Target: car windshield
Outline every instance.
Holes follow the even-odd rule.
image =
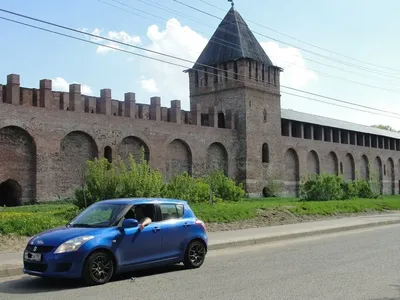
[[[92,205],[79,214],[76,218],[69,223],[68,226],[75,227],[109,227],[113,225],[123,210],[125,209],[126,205],[124,204],[103,203],[101,204],[96,204]]]

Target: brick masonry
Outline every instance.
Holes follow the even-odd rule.
[[[20,76],[16,74],[7,75],[7,84],[0,86],[0,193],[4,182],[18,182],[21,190],[23,201],[52,200],[72,196],[75,189],[82,185],[85,164],[87,160],[102,156],[114,161],[118,157],[126,160],[130,152],[137,160],[142,146],[152,167],[159,169],[164,175],[166,180],[185,171],[194,176],[201,176],[214,169],[223,170],[229,177],[244,183],[249,196],[260,196],[268,181],[277,180],[284,182],[283,196],[296,196],[300,178],[308,174],[325,172],[343,175],[346,179],[365,178],[371,172],[377,174],[381,182],[381,192],[385,194],[399,194],[400,166],[400,134],[398,140],[382,131],[382,135],[372,135],[367,132],[350,132],[342,128],[326,128],[321,124],[303,123],[282,118],[280,102],[280,68],[272,66],[267,67],[249,59],[239,59],[204,70],[188,70],[190,93],[190,111],[183,111],[179,100],[172,100],[170,108],[160,106],[160,97],[152,97],[150,105],[136,103],[135,93],[126,93],[123,101],[114,100],[110,89],[102,89],[99,97],[82,95],[80,84],[71,84],[68,92],[52,91],[52,81],[47,79],[40,80],[39,89],[20,87]],[[6,196],[0,194],[0,200]]]

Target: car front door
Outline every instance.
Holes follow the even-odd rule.
[[[181,255],[184,250],[184,245],[189,233],[190,227],[188,220],[183,219],[183,212],[184,206],[180,204],[164,203],[160,203],[159,207],[161,214],[161,220],[160,224],[162,225],[161,236],[162,234],[162,260],[173,260],[177,258]]]
[[[139,227],[122,229],[117,242],[117,254],[122,266],[125,267],[142,266],[160,261],[162,257],[162,238],[159,224],[155,222],[149,224],[141,230]],[[151,219],[156,221],[154,218]]]

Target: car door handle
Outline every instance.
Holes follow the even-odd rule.
[[[162,229],[158,227],[154,227],[153,230],[153,232],[157,232],[161,230]]]
[[[190,224],[186,223],[182,226],[186,227],[190,227]]]

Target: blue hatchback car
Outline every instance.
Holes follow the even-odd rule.
[[[24,269],[25,274],[43,277],[62,278],[83,278],[87,285],[105,284],[116,274],[140,269],[170,265],[183,262],[186,268],[198,268],[203,264],[207,252],[208,238],[205,223],[198,219],[186,201],[169,199],[133,198],[135,199],[123,199],[107,200],[95,203],[84,210],[66,226],[60,227],[43,232],[31,238],[27,245],[23,255]],[[147,224],[142,222],[147,219]]]

